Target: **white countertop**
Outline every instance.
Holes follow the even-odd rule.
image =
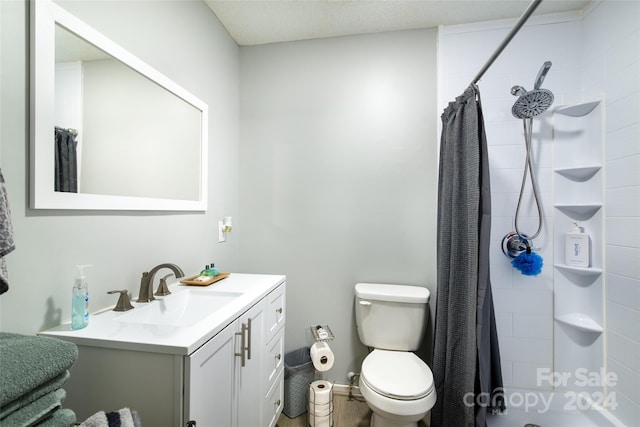
[[[133,311],[116,312],[111,309],[90,315],[88,327],[78,330],[72,330],[70,322],[39,333],[42,335],[51,336],[73,342],[78,345],[181,355],[189,355],[209,340],[253,305],[286,280],[284,275],[268,275],[232,273],[229,277],[207,286],[189,286],[177,283],[168,286],[173,294],[189,289],[196,289],[200,292],[237,292],[242,294],[227,305],[213,312],[202,320],[188,326],[181,327],[164,325],[136,324],[120,322],[117,318]],[[131,301],[135,308],[159,302],[139,303]],[[172,295],[156,298],[171,298]]]

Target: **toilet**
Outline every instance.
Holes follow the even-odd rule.
[[[356,324],[360,341],[365,345],[374,349],[365,358],[362,364],[359,384],[362,395],[373,413],[370,426],[375,427],[417,427],[418,423],[436,403],[436,394],[431,370],[422,360],[413,353],[420,346],[424,334],[430,293],[426,288],[414,286],[366,283],[357,283],[355,287],[355,302]]]

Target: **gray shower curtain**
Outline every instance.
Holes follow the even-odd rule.
[[[55,161],[55,169],[54,190],[61,192],[77,192],[77,157],[76,153],[77,145],[77,141],[76,137],[71,131],[59,127],[55,127]]]
[[[489,250],[491,217],[489,171],[486,141],[478,86],[472,85],[443,111],[439,170],[437,260],[437,294],[433,370],[437,401],[431,413],[431,425],[451,427],[485,427],[487,410],[492,413],[505,410],[499,352],[489,274]]]

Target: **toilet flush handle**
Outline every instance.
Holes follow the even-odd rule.
[[[370,301],[362,300],[360,300],[359,303],[360,305],[365,306],[370,306],[372,305]]]

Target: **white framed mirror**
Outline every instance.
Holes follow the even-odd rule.
[[[30,205],[33,209],[146,210],[204,211],[207,207],[208,109],[206,104],[118,45],[50,0],[31,1],[31,82]]]

